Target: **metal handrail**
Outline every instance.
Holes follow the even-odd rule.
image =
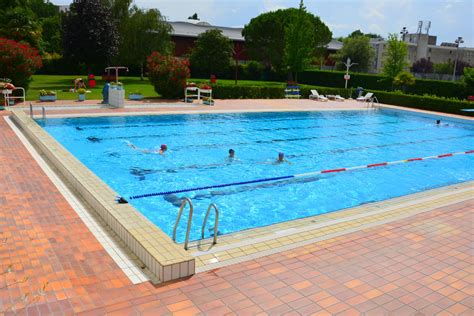
[[[215,212],[215,218],[214,233],[213,244],[216,244],[217,242],[218,225],[219,211],[217,207],[214,203],[211,203],[208,208],[203,222],[202,229],[202,238],[204,238],[204,234],[205,228],[210,212],[211,208],[214,208]]]
[[[178,214],[173,231],[173,235],[172,240],[176,242],[176,233],[177,229],[183,210],[187,203],[188,205],[189,203],[189,209],[190,207],[188,222],[187,226],[186,237],[184,245],[184,250],[188,250],[189,237],[192,219],[193,213],[193,205],[191,199],[184,197],[183,200],[179,210]]]
[[[46,118],[46,111],[44,106],[42,106],[42,119],[45,120]]]

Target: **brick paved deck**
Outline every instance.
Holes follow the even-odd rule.
[[[0,117],[0,226],[0,274],[12,263],[14,272],[0,275],[0,313],[15,305],[19,314],[39,315],[84,313],[94,315],[110,314],[127,315],[189,315],[193,314],[220,315],[230,314],[249,315],[264,312],[271,315],[286,314],[315,314],[380,315],[392,313],[392,315],[474,315],[473,245],[474,200],[429,212],[399,221],[255,260],[199,274],[183,281],[157,286],[147,283],[133,285],[93,236],[28,153],[4,120]],[[21,296],[30,292],[28,300],[38,300],[25,308]],[[45,295],[34,296],[44,283],[49,281]],[[30,278],[26,281],[5,287],[26,276]]]

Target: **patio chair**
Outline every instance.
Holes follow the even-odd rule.
[[[373,98],[373,93],[370,92],[368,93],[364,96],[362,96],[357,98],[356,101],[365,102],[370,102]]]
[[[287,86],[285,89],[285,98],[300,98],[300,89],[298,85],[290,85],[292,86]]]
[[[310,96],[309,94],[309,99],[314,100],[324,101],[328,101],[328,98],[323,95],[320,95],[317,91],[317,90],[312,89],[314,90],[310,90],[311,92]]]
[[[345,99],[339,95],[336,95],[335,98],[336,101],[340,101],[341,102],[345,101]]]

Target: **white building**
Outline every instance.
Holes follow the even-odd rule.
[[[407,34],[405,37],[405,41],[408,45],[408,62],[410,66],[416,61],[422,58],[429,60],[434,64],[452,62],[456,59],[457,54],[457,61],[463,61],[471,65],[474,65],[474,48],[460,46],[458,50],[455,43],[442,43],[438,46],[436,43],[437,37],[432,35],[415,33],[417,34]],[[385,50],[387,45],[387,41],[383,39],[372,39],[371,44],[375,50],[375,55],[371,72],[379,73],[382,69]]]

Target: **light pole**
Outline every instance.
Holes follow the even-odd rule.
[[[407,27],[403,27],[400,33],[402,35],[402,39],[403,43],[405,41],[405,37],[408,33]]]
[[[454,66],[452,81],[455,81],[456,69],[457,65],[458,53],[459,49],[459,45],[464,42],[462,37],[458,37],[455,41],[457,49],[456,50],[456,54]]]
[[[346,66],[346,74],[344,75],[345,83],[345,88],[347,89],[348,80],[350,79],[349,70],[349,68],[353,66],[353,65],[357,65],[359,63],[351,63],[351,61],[350,57],[348,57],[346,63],[343,64]]]

